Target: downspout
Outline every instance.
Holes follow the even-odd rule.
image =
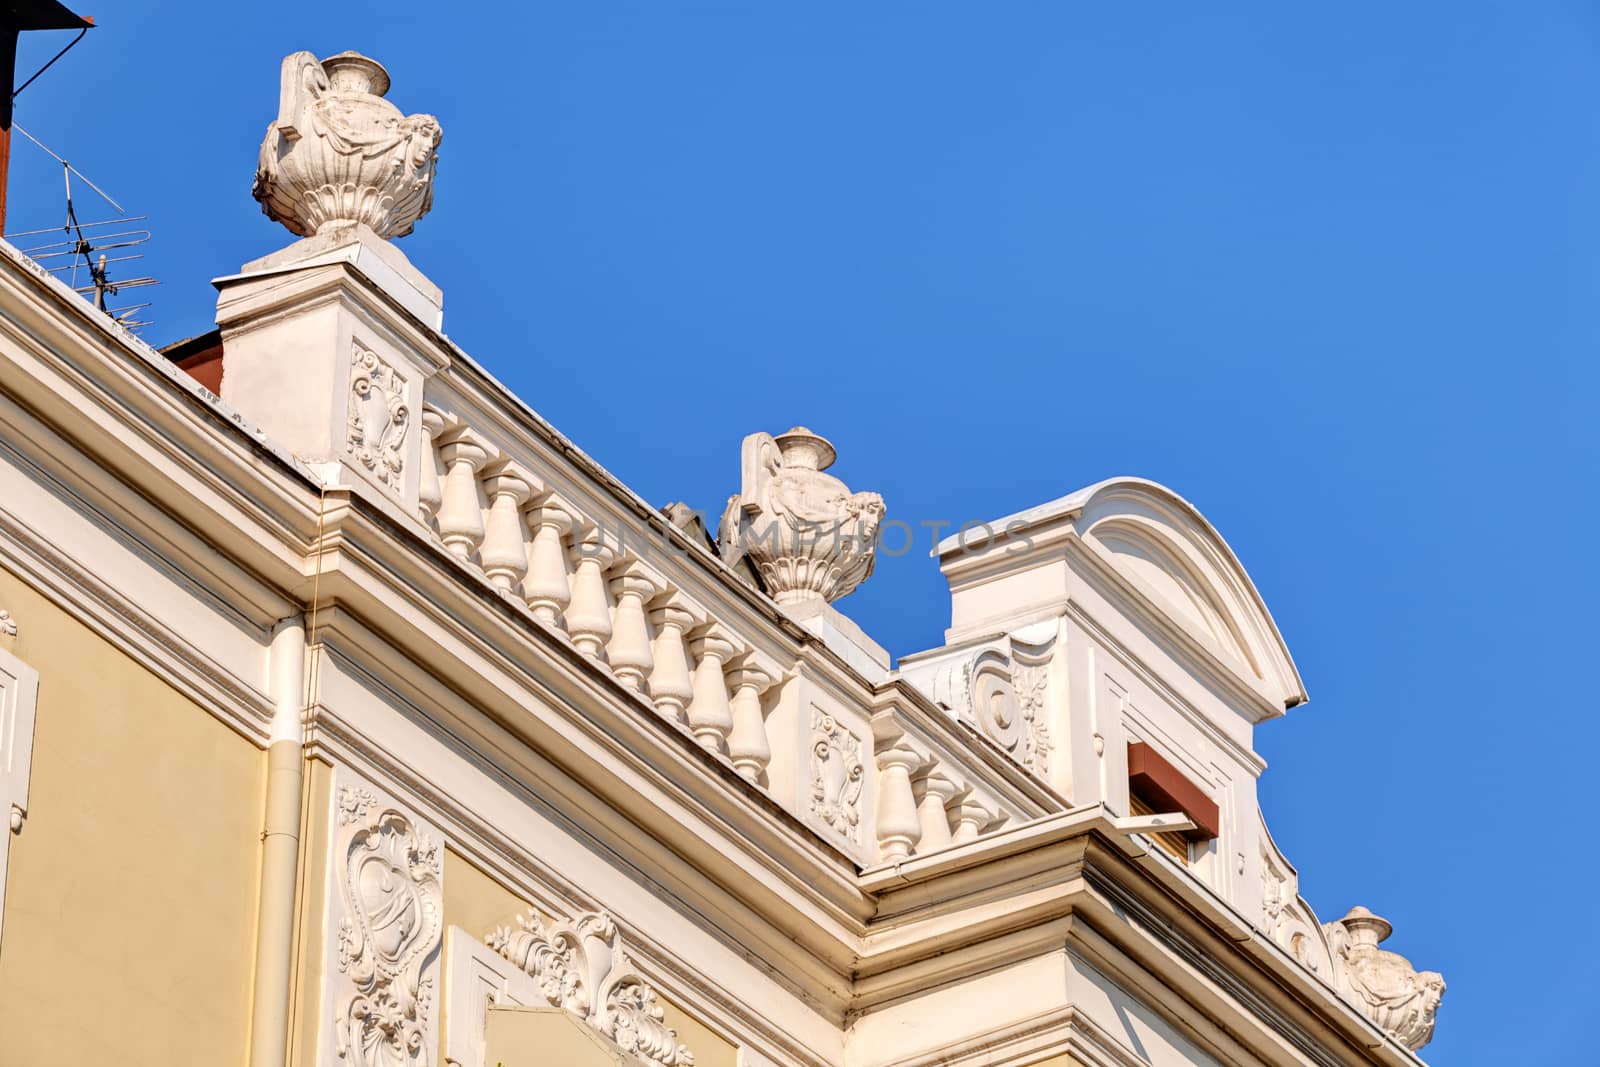
[[[269,653],[270,691],[274,704],[267,769],[249,1063],[251,1067],[285,1067],[287,1060],[295,913],[302,808],[303,740],[302,712],[306,701],[306,626],[303,614],[281,620],[273,632]]]

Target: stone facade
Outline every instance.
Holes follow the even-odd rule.
[[[6,246],[0,249],[0,442],[0,779],[12,818],[0,906],[0,1060],[168,1063],[171,1048],[255,1067],[456,1064],[604,1063],[710,1067],[906,1067],[941,1064],[1413,1064],[1432,1031],[1445,982],[1383,948],[1389,925],[1361,908],[1324,926],[1299,895],[1299,874],[1270,839],[1257,799],[1254,729],[1307,699],[1282,637],[1239,561],[1197,510],[1165,487],[1130,477],[1097,484],[940,544],[953,612],[944,644],[893,660],[833,603],[870,578],[884,501],[826,474],[834,449],[811,430],[752,434],[729,464],[731,497],[716,543],[635,495],[519,402],[441,334],[442,295],[394,244],[430,206],[438,123],[388,106],[382,66],[351,53],[284,61],[281,110],[263,145],[256,195],[301,240],[218,280],[219,397]],[[155,913],[176,942],[170,970],[184,997],[151,994],[135,955],[110,952],[106,976],[130,990],[120,1042],[66,1022],[46,997],[89,957],[80,916],[108,908],[140,937]],[[155,872],[134,898],[68,916],[45,905],[96,868]],[[94,826],[128,827],[97,847]]]

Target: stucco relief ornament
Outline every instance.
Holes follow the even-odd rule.
[[[438,843],[419,831],[403,813],[383,805],[368,790],[341,789],[338,801],[343,918],[338,933],[338,968],[354,988],[341,999],[337,1023],[337,1051],[343,1061],[356,1067],[425,1067],[433,1062],[433,1041],[427,1030],[442,935],[442,857]]]
[[[352,356],[351,381],[347,420],[347,450],[372,473],[381,484],[398,491],[401,486],[405,442],[411,414],[405,398],[406,381],[375,353],[356,343]]]
[[[384,98],[391,81],[380,63],[351,51],[320,61],[308,51],[287,56],[281,66],[280,109],[262,144],[253,192],[266,214],[299,236],[311,236],[344,224],[363,223],[384,239],[405,236],[431,207],[441,128],[431,115],[406,116]]]
[[[1019,763],[1040,775],[1049,774],[1049,753],[1053,747],[1048,722],[1047,697],[1050,654],[1047,650],[1025,661],[1019,654],[1011,657],[992,647],[942,667],[932,680],[933,699],[978,730]]]
[[[837,456],[832,444],[802,426],[775,437],[761,432],[745,438],[741,448],[742,490],[728,502],[719,530],[720,555],[731,564],[746,555],[757,569],[768,591],[779,603],[796,604],[818,599],[831,602],[850,593],[873,572],[875,539],[885,511],[882,497],[875,493],[852,493],[840,479],[824,473]]]
[[[863,743],[833,717],[813,708],[811,772],[812,781],[811,812],[825,824],[853,843],[859,841],[860,808],[859,803],[865,772],[861,757]]]
[[[693,1067],[693,1054],[677,1041],[676,1032],[664,1024],[664,1011],[655,993],[635,970],[614,921],[602,912],[582,914],[570,922],[545,923],[536,915],[518,916],[516,928],[499,927],[484,942],[533,979],[548,1003],[573,1014],[628,1053],[664,1067]]]
[[[0,636],[6,636],[13,637],[17,635],[18,629],[16,621],[9,611],[10,610],[0,609]]]
[[[1332,950],[1336,987],[1385,1032],[1413,1051],[1423,1048],[1432,1038],[1438,1008],[1446,987],[1443,977],[1436,971],[1416,971],[1406,958],[1378,947],[1392,932],[1392,925],[1363,907],[1355,907],[1340,921],[1323,924]]]

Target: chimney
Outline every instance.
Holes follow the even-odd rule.
[[[277,252],[246,264],[234,275],[214,280],[222,348],[221,398],[296,455],[321,469],[326,479],[343,485],[365,480],[413,514],[417,505],[423,387],[451,358],[442,336],[442,294],[394,244],[431,207],[440,127],[432,115],[405,116],[384,97],[391,83],[381,63],[350,51],[322,60],[302,51],[282,63],[279,112],[263,141],[253,192],[266,214],[302,239]]]
[[[77,43],[93,24],[93,19],[77,15],[55,0],[14,0],[0,6],[0,84],[6,88],[0,96],[0,234],[4,231],[6,216],[10,150],[14,97]],[[48,62],[18,87],[15,82],[15,63],[18,38],[22,31],[77,29],[80,33]]]

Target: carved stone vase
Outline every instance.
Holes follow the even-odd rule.
[[[1343,994],[1359,1006],[1379,1027],[1409,1049],[1416,1050],[1426,1045],[1433,1035],[1437,1010],[1446,988],[1443,976],[1434,971],[1417,972],[1407,958],[1378,947],[1392,933],[1392,925],[1363,907],[1355,907],[1340,921],[1323,924],[1333,955],[1336,983]]]
[[[885,507],[877,493],[852,493],[841,480],[824,472],[837,455],[830,442],[801,426],[781,435],[753,434],[742,443],[742,491],[730,500],[719,529],[720,554],[729,562],[748,556],[769,592],[779,603],[795,604],[819,598],[830,602],[851,592],[872,573],[876,538]]]
[[[405,236],[431,207],[441,128],[433,115],[405,116],[384,97],[390,85],[389,76],[379,62],[350,51],[319,61],[308,51],[287,56],[282,64],[279,115],[269,127],[261,148],[253,193],[267,215],[300,236],[312,236],[345,224],[364,223],[383,239]]]

